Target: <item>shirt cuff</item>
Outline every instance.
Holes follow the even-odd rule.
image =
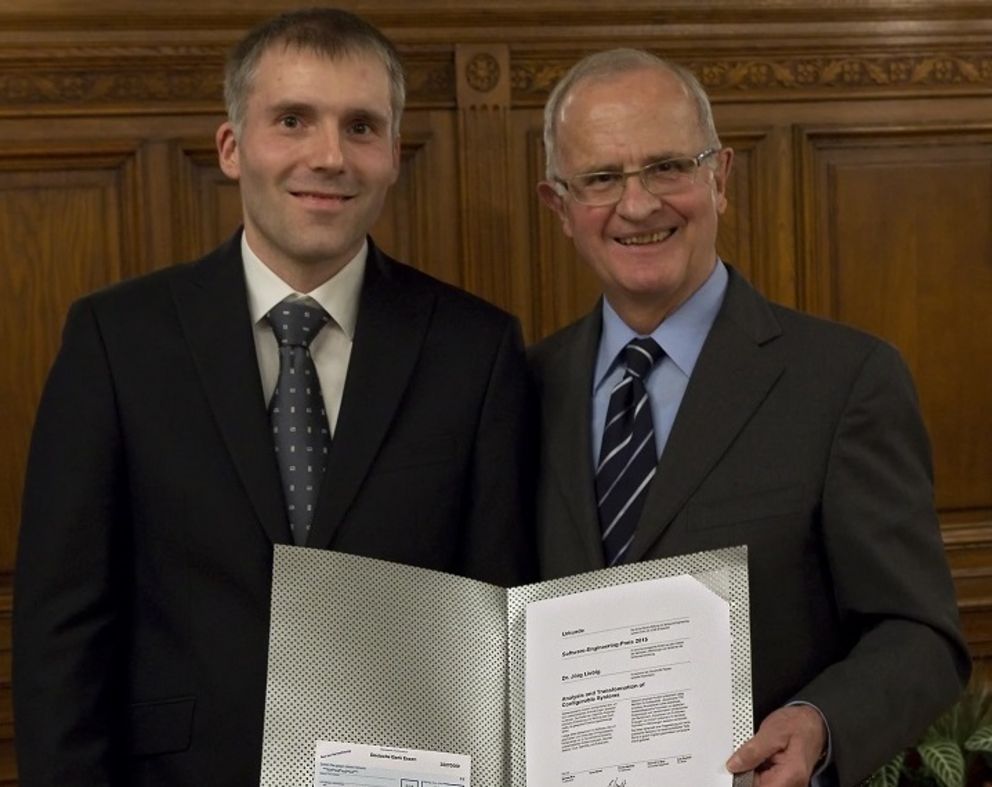
[[[803,701],[794,701],[787,704],[790,706],[806,706],[811,708],[818,713],[824,726],[826,737],[824,748],[815,766],[810,783],[812,787],[828,787],[829,782],[820,778],[824,771],[828,768],[832,761],[832,743],[829,725],[822,711],[815,705],[809,702]]]

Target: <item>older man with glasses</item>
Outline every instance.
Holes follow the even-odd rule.
[[[748,545],[755,735],[726,764],[734,773],[754,769],[759,786],[855,784],[912,741],[957,695],[971,670],[933,504],[929,446],[909,373],[896,350],[872,336],[771,304],[716,253],[718,218],[725,211],[733,151],[720,145],[707,96],[690,72],[645,52],[621,49],[592,55],[575,66],[552,92],[545,111],[547,178],[537,189],[602,285],[604,297],[589,315],[532,348],[531,363],[542,397],[542,444],[538,502],[539,558],[545,579],[630,562],[737,545]]]

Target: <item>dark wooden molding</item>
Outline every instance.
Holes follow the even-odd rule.
[[[0,51],[0,115],[101,113],[120,114],[161,111],[197,113],[216,112],[222,105],[221,74],[224,50],[219,47],[195,59],[166,46],[150,57],[145,47],[132,52],[119,49],[113,57],[94,57],[92,51],[54,53],[41,69],[36,62]],[[708,57],[672,54],[672,58],[693,70],[715,101],[858,97],[942,95],[992,95],[992,58],[991,49],[981,53],[933,51],[811,56],[801,52],[773,57]],[[584,52],[510,53],[510,84],[513,106],[541,106],[553,86]],[[457,101],[454,52],[404,52],[408,70],[408,102],[411,107],[453,107]],[[494,72],[482,52],[471,73],[479,85]],[[666,54],[662,47],[650,46],[657,53]]]
[[[992,6],[985,2],[954,0],[936,5],[929,0],[752,0],[712,0],[704,3],[687,0],[631,0],[620,7],[606,3],[575,4],[569,0],[477,0],[455,4],[434,0],[412,5],[366,0],[354,6],[395,40],[407,65],[411,107],[456,106],[455,50],[460,46],[507,45],[513,106],[540,105],[555,82],[583,54],[613,46],[638,46],[668,57],[691,68],[717,101],[853,97],[992,94]],[[228,49],[247,28],[274,13],[297,6],[289,0],[214,0],[210,2],[148,0],[136,14],[133,0],[94,0],[85,4],[59,0],[11,0],[0,13],[0,116],[13,113],[143,112],[168,105],[170,111],[213,112],[221,105],[221,68]],[[482,53],[472,78],[486,79]]]
[[[988,18],[988,4],[980,0],[946,0],[938,4],[930,0],[833,0],[829,3],[804,0],[629,0],[621,5],[576,3],[572,0],[461,0],[457,5],[443,0],[425,0],[414,5],[398,0],[343,0],[338,4],[358,11],[383,28],[423,29],[428,19],[431,28],[474,27],[525,27],[539,25],[553,17],[558,27],[621,27],[641,25],[795,24],[906,22],[966,22]],[[64,0],[36,0],[31,3],[15,3],[0,15],[9,29],[76,30],[99,28],[118,31],[141,29],[242,29],[281,11],[300,6],[292,0],[216,0],[208,4],[179,0],[146,0],[138,10],[133,0],[89,0],[86,4]]]

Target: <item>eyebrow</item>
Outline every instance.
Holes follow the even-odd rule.
[[[316,111],[314,106],[306,102],[294,101],[280,101],[269,107],[269,112],[274,115],[291,114],[311,114]]]
[[[389,125],[390,119],[388,115],[365,107],[357,107],[354,109],[348,110],[341,115],[350,120],[365,120],[370,121],[374,124]]]
[[[315,115],[320,113],[320,109],[315,105],[309,102],[293,100],[284,100],[273,104],[268,111],[274,116],[280,116],[286,114]],[[390,120],[388,115],[365,106],[358,106],[350,108],[346,108],[339,116],[349,121],[366,120],[374,124],[389,125]]]
[[[690,154],[674,151],[663,151],[663,152],[650,155],[641,159],[639,164],[633,168],[638,169],[653,163],[674,159],[687,158],[691,158]],[[577,174],[584,174],[600,172],[619,172],[623,171],[624,167],[614,164],[598,164],[590,167],[581,169]]]

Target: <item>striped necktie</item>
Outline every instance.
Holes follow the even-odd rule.
[[[644,381],[651,369],[664,353],[652,338],[639,338],[631,341],[622,351],[626,369],[623,377],[611,392],[595,481],[605,560],[609,567],[621,562],[632,540],[650,483],[656,472],[657,458],[650,404]]]
[[[325,468],[331,439],[317,372],[309,352],[310,343],[331,317],[312,299],[298,300],[285,299],[266,315],[278,342],[279,360],[278,381],[268,408],[290,526],[296,544],[304,544],[311,525],[319,487]]]

